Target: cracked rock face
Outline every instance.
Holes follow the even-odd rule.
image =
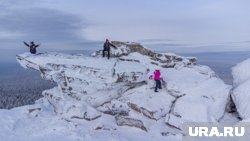
[[[164,127],[159,129],[159,133],[167,133],[166,128],[171,127],[181,130],[181,125],[183,122],[208,121],[217,121],[223,116],[229,95],[230,86],[226,85],[221,79],[219,79],[211,69],[205,66],[196,65],[196,59],[183,57],[170,53],[160,54],[145,48],[139,44],[135,43],[113,42],[117,47],[117,49],[112,49],[110,60],[101,57],[100,51],[95,52],[91,57],[79,55],[71,55],[56,53],[43,53],[34,55],[27,53],[17,55],[17,60],[23,67],[37,70],[41,72],[42,78],[56,82],[58,86],[52,89],[43,91],[44,97],[53,107],[56,114],[68,120],[83,120],[95,122],[100,120],[109,119],[111,126],[127,126],[130,128],[138,128],[150,132],[159,126]],[[147,78],[153,73],[155,69],[160,69],[163,78],[162,89],[157,93],[154,92],[154,81]],[[105,129],[101,125],[93,129]]]
[[[147,132],[147,130],[142,121],[128,117],[118,116],[115,117],[117,125],[120,126],[125,126],[136,127],[141,129]]]

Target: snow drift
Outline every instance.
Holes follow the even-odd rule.
[[[57,115],[67,121],[71,122],[84,124],[86,128],[92,132],[101,131],[124,132],[120,136],[125,135],[124,127],[131,129],[138,128],[141,132],[145,132],[151,137],[147,140],[163,140],[157,137],[161,135],[162,137],[182,133],[182,122],[215,122],[220,120],[225,112],[225,108],[229,98],[229,93],[231,86],[227,85],[220,79],[215,74],[210,68],[196,64],[196,58],[188,57],[182,57],[174,54],[168,53],[163,54],[154,52],[136,43],[112,42],[119,48],[112,50],[110,60],[101,57],[101,51],[94,52],[90,57],[57,53],[42,53],[34,55],[27,53],[17,55],[17,60],[23,67],[38,70],[44,79],[56,82],[58,86],[52,89],[43,91],[43,101],[47,101]],[[147,78],[156,68],[161,70],[163,81],[163,89],[156,93],[153,91],[154,81]]]
[[[232,94],[232,98],[236,106],[238,112],[241,118],[245,119],[249,119],[250,117],[250,102],[249,104],[250,98],[250,70],[249,72],[250,64],[250,59],[248,59],[238,64],[234,67],[232,69],[232,73],[234,81],[234,88]]]

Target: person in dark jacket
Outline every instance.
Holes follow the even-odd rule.
[[[160,89],[162,89],[161,84],[161,78],[162,80],[160,70],[156,69],[154,73],[154,80],[155,80],[156,84],[155,88],[155,92],[159,92],[157,91],[158,87]],[[153,76],[153,75],[150,75],[149,79],[150,77],[150,80]]]
[[[32,54],[36,54],[36,48],[41,44],[34,45],[36,44],[32,41],[31,40],[30,44],[29,44],[25,42],[24,43],[26,46],[30,48],[30,53]]]
[[[103,57],[105,57],[105,51],[107,51],[108,55],[108,60],[110,57],[110,47],[118,48],[115,46],[111,43],[110,43],[108,39],[107,38],[103,46],[104,50],[103,48]]]

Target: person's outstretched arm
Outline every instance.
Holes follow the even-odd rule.
[[[113,48],[117,49],[117,47],[111,43],[110,42],[110,46],[115,47]]]
[[[41,45],[39,44],[34,46],[36,47],[35,48],[39,47]]]
[[[24,41],[22,42],[28,47],[30,47],[29,44],[28,44]]]

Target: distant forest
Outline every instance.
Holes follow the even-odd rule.
[[[20,106],[34,104],[36,100],[37,100],[42,97],[42,91],[53,87],[56,85],[51,82],[44,80],[41,79],[40,73],[32,70],[25,70],[22,68],[18,66],[17,66],[13,68],[8,68],[8,70],[4,69],[1,69],[0,78],[0,109],[9,109]]]

